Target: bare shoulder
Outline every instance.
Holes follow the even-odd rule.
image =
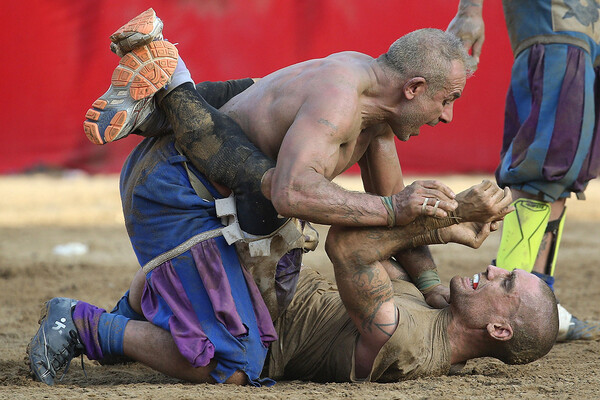
[[[327,115],[328,120],[335,121],[337,126],[344,129],[355,129],[361,118],[360,110],[362,93],[369,84],[370,77],[366,64],[373,59],[360,53],[348,52],[334,54],[325,59],[308,73],[303,83],[303,89],[306,95],[305,109],[313,113]]]
[[[324,58],[323,69],[317,73],[328,76],[330,84],[346,86],[349,89],[360,91],[368,84],[371,77],[369,73],[370,69],[370,65],[373,60],[373,58],[364,54],[356,52],[343,52],[336,53]]]

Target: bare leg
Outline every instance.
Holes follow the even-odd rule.
[[[215,383],[214,379],[210,376],[210,372],[215,368],[216,364],[214,360],[205,367],[194,367],[180,354],[169,332],[162,329],[148,322],[130,320],[126,325],[123,349],[126,356],[130,357],[160,372],[172,377],[196,383]],[[247,383],[245,374],[237,370],[225,383],[241,384]]]

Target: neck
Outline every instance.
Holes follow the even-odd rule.
[[[397,109],[402,93],[402,87],[399,85],[400,79],[394,77],[394,75],[374,59],[370,65],[369,74],[369,82],[366,86],[362,94],[361,99],[362,104],[361,109],[363,124],[363,128],[383,122]]]
[[[487,332],[485,327],[476,329],[465,326],[459,319],[451,315],[447,328],[448,335],[451,349],[451,353],[450,364],[455,364],[467,361],[467,360],[487,356],[486,351],[488,344],[487,339]]]

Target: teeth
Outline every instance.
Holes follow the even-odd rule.
[[[480,277],[479,274],[475,274],[473,277],[472,282],[473,280],[473,287],[475,290],[478,286],[479,281]]]

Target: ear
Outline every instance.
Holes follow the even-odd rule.
[[[421,77],[415,77],[410,79],[404,84],[403,89],[404,94],[406,98],[410,100],[420,94],[425,92],[427,85],[425,78]]]
[[[505,341],[510,340],[513,335],[513,330],[509,323],[501,322],[497,322],[493,323],[491,322],[486,325],[488,333],[494,340]]]

